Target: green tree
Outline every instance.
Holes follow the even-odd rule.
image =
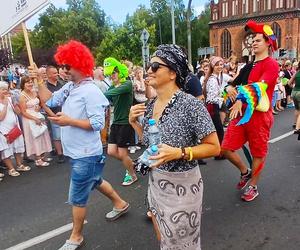
[[[146,28],[150,34],[150,38],[148,42],[151,45],[149,50],[153,51],[155,47],[155,33],[156,27],[153,21],[153,18],[150,11],[142,5],[137,9],[132,16],[127,16],[126,20],[123,25],[113,27],[112,29],[105,33],[105,37],[101,43],[97,51],[97,63],[102,65],[104,58],[111,56],[121,59],[125,58],[131,61],[136,64],[141,64],[142,60],[142,42],[140,41],[140,37],[143,29]]]
[[[95,0],[67,0],[68,9],[57,9],[52,3],[39,18],[39,22],[30,34],[30,40],[33,48],[50,49],[71,39],[75,39],[81,41],[89,47],[93,52],[102,41],[108,28],[106,25],[106,15]],[[21,34],[13,38],[14,50],[17,55],[25,51],[25,44]]]
[[[71,39],[75,39],[84,42],[89,48],[94,49],[103,39],[106,28],[107,29],[105,21],[105,14],[98,4],[95,0],[67,0],[68,10],[61,9],[57,9],[52,5],[50,5],[44,14],[40,16],[39,23],[35,28],[33,34],[33,42],[36,47],[43,48],[52,47]]]
[[[210,12],[210,6],[207,4],[204,11],[198,16],[194,16],[194,17],[191,24],[192,30],[192,58],[194,62],[198,60],[198,58],[197,49],[201,47],[205,47],[209,46],[209,32]]]
[[[171,0],[151,0],[150,4],[152,13],[157,27],[156,36],[157,46],[161,43],[165,44],[172,43],[171,17]],[[176,43],[185,46],[186,44],[186,14],[185,5],[183,4],[183,0],[175,0],[174,3],[175,28],[176,38]]]
[[[19,33],[13,36],[11,40],[12,40],[12,42],[13,54],[16,56],[20,54],[21,52],[25,51],[25,41],[23,33],[24,32],[20,33]],[[31,35],[29,32],[29,37],[31,37]]]
[[[39,22],[29,34],[33,51],[43,51],[52,50],[58,45],[71,39],[75,39],[81,41],[87,45],[97,57],[97,61],[100,65],[107,56],[113,56],[119,59],[126,58],[137,64],[142,62],[142,45],[140,38],[142,30],[146,28],[150,34],[150,38],[148,42],[151,54],[160,43],[172,43],[171,19],[170,0],[151,0],[151,4],[149,9],[142,5],[138,6],[136,10],[132,15],[128,15],[125,21],[122,25],[116,25],[108,19],[98,3],[94,0],[67,0],[67,9],[57,8],[51,4],[42,15],[40,15]],[[193,61],[197,60],[197,48],[207,46],[209,42],[209,31],[208,24],[210,20],[210,14],[209,5],[207,5],[204,12],[198,17],[193,14],[191,18],[192,40],[192,49]],[[186,8],[182,0],[175,0],[176,43],[187,48],[187,18]],[[12,42],[15,56],[25,52],[25,44],[23,34],[19,34],[12,39]],[[41,61],[46,61],[44,57]]]

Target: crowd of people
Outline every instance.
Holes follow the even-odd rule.
[[[55,152],[57,163],[64,163],[66,158],[70,158],[72,169],[69,197],[69,202],[73,207],[73,216],[74,226],[70,237],[61,249],[76,249],[82,245],[83,239],[82,231],[89,194],[95,188],[111,200],[115,207],[105,216],[109,220],[114,220],[127,212],[130,204],[122,199],[108,182],[103,179],[102,175],[105,159],[103,152],[106,147],[108,155],[119,160],[124,167],[123,186],[129,186],[139,180],[136,171],[136,161],[129,155],[144,147],[149,147],[149,120],[154,118],[160,130],[161,138],[158,155],[150,157],[154,162],[149,173],[148,202],[148,217],[152,219],[162,249],[169,249],[175,246],[179,249],[201,249],[200,233],[203,185],[199,164],[207,164],[203,159],[212,157],[216,160],[229,160],[241,173],[236,189],[243,190],[240,197],[245,201],[252,201],[259,195],[257,184],[266,159],[273,117],[287,108],[295,108],[295,124],[291,124],[300,138],[300,63],[288,60],[275,60],[268,54],[278,48],[273,34],[265,33],[260,24],[248,22],[245,29],[254,32],[252,48],[256,59],[249,63],[240,63],[234,55],[227,59],[215,56],[200,60],[194,73],[193,67],[188,64],[186,49],[176,45],[160,45],[152,56],[146,71],[127,60],[120,61],[112,57],[106,58],[101,66],[95,67],[93,58],[89,50],[81,43],[72,41],[58,48],[55,58],[59,67],[54,65],[25,69],[17,81],[7,75],[0,83],[0,144],[1,158],[9,175],[15,177],[32,169],[23,162],[33,160],[36,167],[42,168],[50,165],[52,160],[50,152]],[[242,147],[248,154],[248,164],[244,163],[236,151]],[[5,175],[0,172],[0,181]],[[248,142],[249,151],[244,145]]]
[[[225,129],[228,126],[228,120],[226,116],[229,112],[224,101],[224,91],[226,86],[238,80],[236,78],[239,74],[241,70],[246,64],[238,61],[236,56],[233,55],[228,58],[212,57],[208,59],[200,59],[197,65],[197,76],[201,83],[202,89],[205,84],[204,90],[205,98],[208,103],[207,107],[210,111],[212,103],[221,105],[220,112],[220,121],[215,122],[215,127],[220,127],[216,124],[222,123]],[[295,109],[295,121],[291,126],[295,129],[296,127],[299,109],[298,105],[299,101],[298,93],[299,89],[299,78],[300,62],[296,61],[296,59],[290,60],[286,58],[276,60],[279,66],[278,78],[275,87],[272,98],[272,111],[273,115],[277,115],[286,109]],[[296,130],[299,130],[299,125],[298,125]]]
[[[7,168],[8,175],[14,177],[20,176],[20,172],[26,172],[31,170],[31,167],[26,165],[24,162],[29,163],[33,161],[36,167],[47,167],[53,159],[52,155],[57,155],[57,163],[64,163],[65,159],[62,149],[60,131],[60,127],[50,121],[47,117],[55,116],[60,110],[60,108],[51,109],[41,102],[37,93],[37,87],[32,78],[28,77],[28,70],[24,69],[20,75],[20,78],[16,81],[5,74],[0,82],[1,102],[0,132],[1,144],[1,155],[2,165]],[[59,89],[69,80],[63,68],[58,69],[53,66],[44,66],[38,70],[49,90],[53,92]],[[0,173],[0,182],[4,177],[4,173]],[[15,158],[15,167],[12,159]]]

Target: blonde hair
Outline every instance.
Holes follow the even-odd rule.
[[[134,65],[131,61],[127,60],[125,60],[124,59],[123,64],[125,64],[128,69],[129,76],[130,75],[132,75],[133,71],[133,67]]]
[[[4,81],[0,81],[0,89],[8,89],[9,88],[9,84],[8,83]]]

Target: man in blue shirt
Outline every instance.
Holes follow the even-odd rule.
[[[62,250],[79,248],[83,242],[83,237],[82,233],[83,225],[86,214],[86,205],[90,192],[95,188],[109,198],[113,203],[114,207],[112,211],[105,216],[109,220],[115,220],[123,214],[127,212],[129,208],[129,204],[122,199],[120,197],[108,182],[102,179],[102,173],[105,159],[100,138],[100,131],[104,126],[105,107],[109,105],[108,101],[95,84],[91,77],[93,75],[94,59],[89,49],[79,42],[72,41],[59,47],[55,56],[57,63],[68,68],[71,80],[60,89],[52,94],[44,84],[39,84],[39,98],[50,107],[62,106],[62,112],[57,113],[55,117],[48,117],[51,121],[61,126],[61,138],[64,154],[71,158],[71,179],[69,193],[69,202],[73,207],[73,229],[70,238],[60,249]]]

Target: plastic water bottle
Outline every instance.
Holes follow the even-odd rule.
[[[149,139],[149,144],[150,146],[155,145],[160,145],[161,143],[161,135],[160,130],[156,124],[156,121],[153,119],[149,119]]]
[[[158,153],[158,147],[156,145],[152,145],[151,147],[146,149],[140,157],[140,159],[141,163],[142,163],[148,166],[153,165],[151,164],[155,163],[155,160],[150,160],[149,157],[152,156],[157,155]]]

